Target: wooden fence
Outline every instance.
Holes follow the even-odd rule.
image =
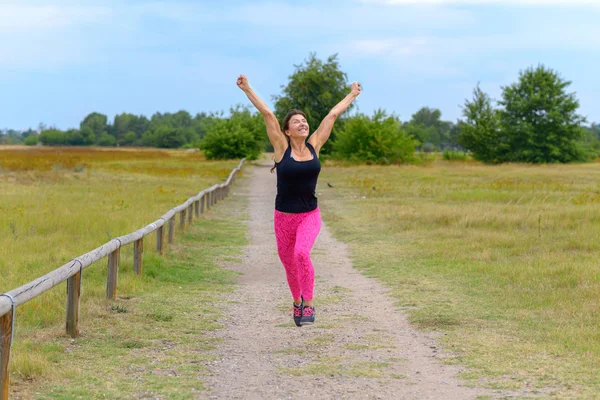
[[[225,183],[214,185],[169,211],[154,222],[130,234],[116,238],[93,250],[73,259],[66,264],[43,276],[18,288],[0,295],[0,400],[8,400],[9,384],[9,364],[11,347],[14,335],[15,311],[17,307],[39,296],[62,282],[67,281],[66,330],[71,337],[77,337],[79,333],[79,309],[83,269],[108,256],[108,269],[106,291],[106,299],[116,299],[120,251],[122,246],[133,243],[134,255],[134,273],[142,275],[144,238],[156,231],[156,249],[159,254],[164,254],[165,229],[166,225],[168,243],[173,243],[176,213],[180,213],[179,224],[180,228],[184,228],[186,223],[192,223],[195,214],[196,218],[227,195],[245,160],[243,158],[237,167],[233,169]]]

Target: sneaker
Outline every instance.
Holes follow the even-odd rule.
[[[302,311],[302,316],[299,323],[303,324],[310,323],[314,323],[316,314],[315,309],[314,307],[306,306],[305,305]]]
[[[300,327],[301,325],[301,320],[303,313],[303,302],[299,305],[298,305],[294,303],[293,306],[293,316],[296,326]]]

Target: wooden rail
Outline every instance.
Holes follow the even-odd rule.
[[[143,238],[156,231],[156,248],[158,253],[162,255],[164,250],[164,233],[163,226],[167,223],[168,231],[168,243],[173,243],[174,239],[175,214],[180,213],[179,225],[182,230],[186,223],[192,224],[195,211],[196,217],[218,201],[224,199],[246,159],[242,159],[236,168],[232,170],[226,182],[214,185],[200,192],[195,196],[188,199],[185,203],[173,208],[154,222],[132,233],[113,239],[101,246],[91,251],[73,259],[66,264],[39,278],[20,287],[0,295],[0,400],[7,400],[9,389],[9,362],[15,322],[15,308],[37,297],[63,282],[67,281],[66,330],[71,337],[77,337],[79,333],[79,308],[81,291],[82,273],[85,268],[107,256],[108,258],[108,268],[106,292],[107,299],[116,299],[120,253],[121,247],[134,242],[134,272],[142,275],[143,251]]]

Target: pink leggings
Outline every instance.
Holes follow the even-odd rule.
[[[305,300],[312,300],[314,287],[314,268],[310,256],[311,249],[321,228],[321,218],[319,208],[309,212],[293,214],[283,213],[275,210],[274,215],[274,226],[279,257],[285,268],[287,280],[294,300],[298,300],[302,295]]]

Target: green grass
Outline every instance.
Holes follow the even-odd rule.
[[[205,161],[201,154],[182,151],[130,150],[99,150],[83,148],[52,148],[17,150],[2,147],[0,154],[2,165],[0,172],[0,191],[2,198],[0,211],[0,292],[7,292],[31,281],[59,267],[75,257],[90,251],[116,237],[130,233],[154,221],[169,210],[213,184],[223,182],[236,165],[236,161]],[[64,290],[54,290],[20,307],[18,311],[19,326],[48,327],[64,319]],[[82,302],[103,297],[105,269],[104,260],[84,271],[83,284],[87,293]],[[132,245],[122,248],[122,269],[128,273],[132,270]],[[136,293],[138,281],[125,278],[120,284],[122,292]],[[145,243],[145,254],[151,257],[155,253],[152,234]],[[74,166],[85,165],[79,173]]]
[[[68,149],[59,148],[30,151],[1,150],[0,191],[4,194],[0,210],[0,292],[11,290],[57,268],[72,258],[91,250],[114,237],[135,231],[214,183],[224,181],[238,161],[207,162],[199,153],[173,151]],[[158,338],[144,335],[158,334],[168,338],[167,327],[187,324],[189,337],[198,338],[202,331],[214,328],[215,311],[209,306],[214,295],[230,287],[231,275],[215,268],[220,260],[235,260],[245,240],[238,217],[218,214],[219,207],[197,221],[197,228],[182,233],[177,224],[175,245],[167,245],[165,257],[156,254],[153,234],[145,240],[143,277],[133,274],[133,246],[121,248],[117,301],[105,301],[106,258],[84,270],[80,322],[81,336],[74,347],[64,335],[65,299],[64,284],[17,308],[15,340],[11,357],[12,391],[20,393],[44,382],[62,381],[68,375],[79,376],[68,360],[79,348],[101,360],[112,360],[117,366],[121,361],[100,352],[99,348],[114,349],[117,357],[128,351],[152,349]],[[183,318],[178,314],[196,301],[196,313]],[[192,293],[194,299],[177,300],[177,295]],[[91,387],[90,393],[101,393],[101,386]],[[102,372],[89,371],[89,376],[101,376]],[[130,328],[138,330],[141,336],[131,335]],[[199,348],[205,345],[199,338],[195,345]],[[55,163],[58,158],[63,162],[58,168]],[[191,245],[183,248],[182,241]]]
[[[65,336],[59,326],[44,330],[29,328],[20,332],[13,353],[19,360],[13,374],[16,380],[12,386],[13,394],[41,399],[100,399],[109,398],[132,399],[143,397],[154,398],[185,399],[195,398],[202,389],[202,376],[208,373],[204,364],[214,358],[209,352],[220,341],[209,337],[205,333],[218,327],[219,309],[214,306],[222,293],[232,290],[236,274],[219,267],[224,259],[239,261],[239,257],[246,243],[246,227],[243,221],[246,204],[242,198],[235,200],[230,198],[199,218],[185,233],[176,236],[175,244],[168,246],[165,256],[149,255],[144,261],[144,275],[138,278],[137,294],[124,296],[116,302],[100,301],[85,307],[81,322],[82,336],[74,340]],[[24,364],[23,359],[40,346],[42,351],[34,351],[36,363]],[[38,366],[39,371],[28,371],[28,376],[22,375],[23,365]]]
[[[600,357],[600,267],[597,260],[600,249],[600,164],[535,166],[521,165],[485,166],[477,164],[437,161],[426,167],[330,166],[323,169],[318,192],[324,218],[338,239],[350,244],[354,264],[368,276],[376,277],[390,287],[399,307],[404,309],[419,328],[446,332],[442,340],[450,362],[463,362],[471,370],[465,377],[491,386],[532,387],[552,387],[557,396],[590,398],[600,391],[598,364]]]

